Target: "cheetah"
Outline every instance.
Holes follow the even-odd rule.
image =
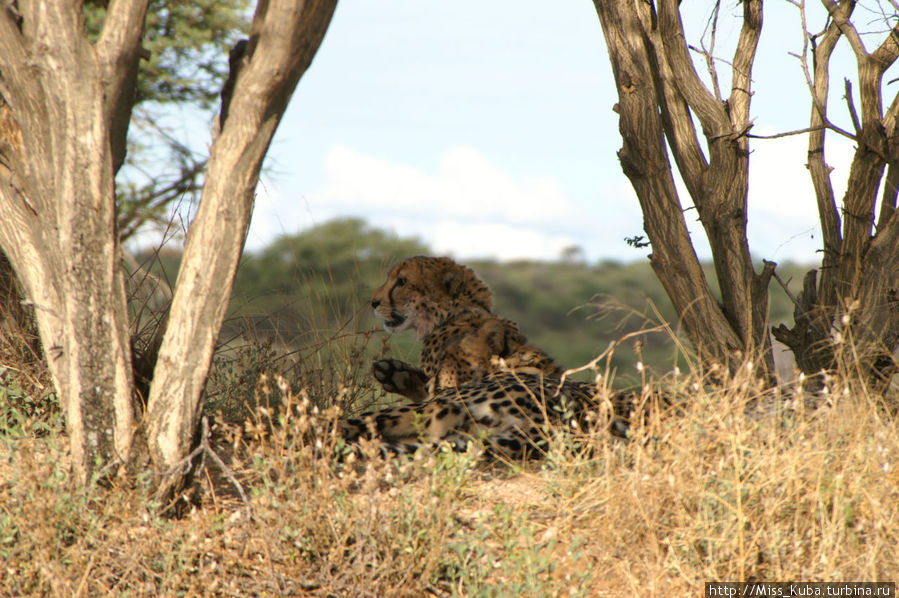
[[[540,349],[530,344],[513,321],[492,314],[493,298],[488,286],[469,268],[448,258],[417,256],[401,261],[389,271],[386,282],[374,292],[371,304],[376,316],[383,319],[386,332],[397,333],[412,329],[422,344],[419,368],[393,358],[375,362],[372,373],[385,389],[410,399],[412,403],[369,413],[341,421],[341,432],[350,442],[374,433],[388,451],[402,453],[447,442],[456,450],[465,450],[472,439],[480,439],[489,452],[511,458],[525,458],[544,451],[548,424],[561,424],[583,430],[603,409],[599,389],[592,384],[563,380],[564,369]],[[625,436],[628,401],[612,401],[611,431]]]
[[[394,359],[379,360],[373,364],[373,374],[386,390],[403,396],[416,402],[424,400],[443,389],[478,380],[491,371],[510,369],[542,373],[550,377],[560,378],[564,370],[542,350],[530,344],[513,321],[492,315],[493,298],[489,288],[470,268],[457,264],[452,259],[418,256],[404,260],[391,269],[384,284],[373,295],[371,302],[375,315],[383,319],[385,329],[389,334],[414,329],[422,344],[419,368]]]

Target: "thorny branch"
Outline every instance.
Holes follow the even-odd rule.
[[[746,136],[750,138],[761,139],[774,139],[809,133],[815,131],[821,131],[827,127],[819,126],[817,127],[809,127],[801,129],[768,135],[751,134],[747,133]]]
[[[833,131],[854,141],[858,140],[856,136],[831,122],[827,117],[826,102],[826,89],[828,82],[825,78],[822,82],[823,91],[818,87],[817,78],[813,79],[809,67],[807,58],[810,40],[812,45],[812,54],[816,74],[820,65],[826,71],[830,56],[841,34],[839,29],[833,22],[822,32],[818,34],[812,34],[808,32],[805,4],[805,0],[790,2],[799,8],[803,43],[801,54],[789,53],[800,60],[804,77],[817,115],[824,127]],[[823,37],[822,43],[818,45],[817,40]],[[847,11],[851,13],[851,4]],[[824,100],[819,96],[824,95]]]

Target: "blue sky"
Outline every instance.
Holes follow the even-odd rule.
[[[601,28],[592,3],[586,0],[508,0],[439,2],[435,0],[343,0],[312,66],[301,81],[271,147],[248,241],[249,249],[262,247],[278,235],[294,233],[337,216],[362,216],[374,225],[422,238],[438,252],[461,258],[482,257],[555,259],[566,246],[579,245],[590,259],[642,260],[649,250],[627,247],[624,237],[642,234],[642,214],[615,155],[621,144],[613,105],[617,99]],[[805,165],[805,136],[753,143],[750,189],[750,246],[756,259],[813,261],[819,238],[814,198]],[[755,133],[767,134],[806,127],[811,103],[798,60],[787,54],[802,49],[797,10],[784,0],[769,0],[756,70],[752,116],[756,118]],[[828,155],[838,196],[842,196],[852,145],[830,136],[835,145]],[[728,58],[739,31],[735,5],[723,7],[725,18],[718,30],[721,55]],[[841,74],[832,74],[834,119],[848,129],[846,111],[837,102],[842,94]],[[707,15],[698,13],[687,32],[697,41]],[[691,225],[700,255],[708,255],[698,222]],[[852,65],[848,50],[842,50],[837,62]]]

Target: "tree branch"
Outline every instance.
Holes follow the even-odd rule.
[[[897,116],[899,116],[899,93],[897,93],[884,116],[883,125],[888,137],[892,137],[896,129],[897,121]]]
[[[193,460],[198,456],[209,457],[227,479],[237,491],[247,510],[247,514],[251,520],[255,518],[255,512],[242,486],[230,469],[211,447],[210,442],[210,431],[207,417],[202,417],[201,422],[201,439],[197,446],[185,457],[165,471],[158,474],[162,477],[180,476],[187,470],[191,469]]]
[[[835,23],[831,22],[823,33],[815,35],[808,34],[805,9],[805,0],[800,0],[794,3],[800,11],[803,45],[801,54],[791,54],[800,60],[803,72],[813,104],[821,123],[827,128],[854,141],[858,140],[856,136],[837,126],[827,118],[826,98],[829,85],[829,77],[828,66],[830,57],[841,34]],[[812,42],[812,56],[815,70],[814,83],[810,73],[807,59],[809,42],[810,38]],[[818,88],[819,82],[823,84],[823,101],[820,95]],[[823,35],[823,42],[820,46],[815,43],[816,38]],[[848,4],[850,12],[853,4]]]
[[[897,206],[897,191],[899,191],[899,163],[893,161],[889,165],[883,187],[880,211],[876,226],[876,230],[878,234],[880,233],[893,216]]]
[[[899,193],[899,139],[896,135],[897,121],[897,111],[899,111],[899,93],[896,94],[884,118],[883,123],[888,142],[888,164],[887,175],[883,185],[881,207],[876,226],[878,232],[884,227],[897,208],[897,193]]]
[[[687,104],[678,89],[674,75],[657,28],[652,25],[658,20],[648,5],[638,5],[638,10],[642,12],[640,21],[647,48],[650,52],[650,66],[654,75],[652,79],[656,86],[656,92],[663,128],[678,169],[691,196],[696,197],[700,196],[704,177],[708,164],[697,137],[697,133]]]
[[[702,51],[701,52],[705,59],[707,69],[712,82],[715,97],[719,102],[723,101],[718,79],[717,72],[714,62],[714,53],[717,35],[717,30],[720,8],[720,0],[716,0],[706,27],[707,32],[709,28],[711,24],[710,37],[710,44],[708,49],[706,49],[704,43],[701,38]]]
[[[685,36],[679,12],[679,3],[675,0],[660,0],[658,4],[659,8],[658,22],[666,58],[671,68],[674,82],[686,102],[699,119],[706,136],[728,135],[731,131],[730,122],[722,104],[717,101],[704,85],[696,72],[685,41]]]
[[[751,73],[762,27],[762,0],[743,0],[743,22],[733,61],[732,88],[729,99],[730,117],[731,124],[735,129],[744,127],[748,119],[751,94]]]
[[[211,150],[200,207],[190,227],[172,302],[167,330],[161,346],[148,402],[149,440],[151,455],[156,466],[166,468],[184,458],[201,412],[200,399],[212,358],[215,341],[219,334],[248,228],[261,164],[282,115],[298,81],[310,64],[323,38],[336,5],[336,0],[261,0],[254,18],[245,63],[237,75],[229,116]],[[197,297],[205,298],[197,307]]]
[[[853,101],[852,92],[852,85],[849,78],[844,78],[844,85],[845,89],[844,98],[846,101],[848,110],[855,130],[857,135],[861,135],[862,129],[856,109]]]
[[[801,308],[802,307],[798,299],[791,291],[786,283],[785,283],[777,272],[774,272],[773,275],[774,279],[778,282],[782,289],[794,305],[796,307]]]
[[[882,72],[885,72],[899,56],[899,23],[892,28],[883,43],[871,54],[872,59],[878,64]]]
[[[831,0],[821,0],[823,6],[828,12],[834,23],[839,29],[842,34],[846,36],[852,49],[855,54],[858,61],[866,60],[868,57],[868,53],[858,32],[849,19],[852,9],[846,10],[844,6],[848,5],[854,9],[855,4],[855,0],[851,0],[843,3],[832,2]]]
[[[107,9],[104,25],[96,44],[96,48],[105,94],[104,108],[106,121],[109,125],[109,133],[113,162],[113,172],[117,172],[125,160],[127,130],[130,122],[136,84],[139,58],[148,56],[140,47],[149,0],[112,0]]]
[[[197,188],[196,184],[199,176],[206,168],[207,160],[203,159],[183,166],[179,175],[171,181],[158,189],[155,182],[129,197],[130,201],[120,208],[120,212],[118,216],[119,236],[122,241],[126,240],[148,221],[159,220],[154,209],[165,205]]]
[[[823,249],[821,285],[820,296],[824,305],[835,305],[836,300],[834,280],[842,244],[841,221],[830,176],[832,169],[825,161],[825,127],[831,126],[827,114],[827,101],[829,93],[829,62],[836,45],[842,35],[841,28],[832,20],[824,31],[816,36],[809,34],[807,27],[805,0],[801,0],[799,6],[802,25],[803,49],[800,57],[812,100],[807,165],[814,189],[823,236]],[[837,9],[848,16],[854,8],[853,0],[846,0]],[[809,73],[807,58],[809,41],[812,42],[813,75]],[[821,42],[815,43],[819,37]]]
[[[759,139],[774,139],[820,131],[829,127],[811,127],[769,135],[762,135],[746,133],[745,136],[750,138]],[[855,139],[855,137],[847,133],[848,137],[851,139]]]

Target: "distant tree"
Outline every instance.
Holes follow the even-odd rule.
[[[429,253],[428,247],[416,238],[401,238],[382,229],[375,228],[359,218],[337,218],[294,235],[282,236],[257,253],[247,255],[242,261],[238,276],[242,288],[250,293],[274,290],[278,292],[293,293],[301,291],[299,279],[312,278],[333,279],[336,284],[346,284],[358,278],[359,273],[369,274],[373,272],[377,277],[383,276],[385,268],[392,262],[411,255]]]
[[[383,279],[386,268],[393,263],[411,255],[430,253],[430,249],[417,238],[404,238],[369,225],[360,218],[339,218],[294,235],[283,236],[256,253],[245,255],[241,262],[235,285],[235,301],[238,313],[244,316],[258,314],[262,317],[257,323],[264,328],[271,326],[284,336],[302,332],[302,328],[312,323],[320,325],[323,320],[338,324],[335,319],[345,319],[364,306],[372,291]]]
[[[742,1],[742,26],[732,60],[720,60],[713,55],[720,3],[712,5],[707,38],[693,58],[684,31],[679,0],[644,3],[627,0],[595,0],[618,90],[617,111],[623,146],[617,155],[636,192],[652,249],[651,264],[673,303],[688,337],[705,366],[719,363],[734,368],[748,355],[755,358],[760,376],[769,384],[775,383],[768,324],[768,287],[776,266],[770,262],[755,271],[746,234],[751,127],[752,70],[762,26],[762,0]],[[793,351],[799,367],[818,385],[815,373],[837,369],[841,342],[853,344],[859,378],[876,391],[884,389],[897,368],[893,355],[899,342],[899,217],[895,213],[899,176],[898,96],[883,110],[883,75],[899,55],[899,18],[875,6],[865,10],[865,17],[853,20],[856,1],[823,2],[822,31],[803,30],[805,45],[800,56],[809,84],[808,162],[823,233],[821,273],[809,272],[797,297],[793,328],[779,326],[773,334]],[[850,81],[846,82],[848,111],[853,127],[847,131],[835,125],[828,112],[830,58],[837,43],[847,43],[857,59],[857,87],[862,109],[857,111]],[[722,302],[717,301],[700,267],[684,220],[682,203],[675,188],[668,147],[696,208],[712,251]],[[848,136],[857,143],[846,194],[837,206],[824,153],[827,133]],[[722,62],[731,66],[731,90],[723,96],[716,70]],[[798,27],[811,27],[813,16],[804,1],[796,2]],[[703,83],[693,60],[700,60],[710,74],[711,88]],[[882,185],[879,214],[875,212],[878,190]],[[705,143],[700,142],[695,124],[698,120]],[[858,21],[870,26],[868,31],[858,30]]]
[[[85,28],[80,4],[61,0],[9,3],[0,15],[0,246],[14,269],[34,310],[41,342],[64,411],[76,482],[87,484],[93,476],[113,473],[119,464],[150,459],[158,471],[169,472],[187,456],[200,417],[200,397],[247,230],[261,163],[295,86],[315,55],[331,17],[337,0],[262,0],[256,9],[249,41],[235,47],[221,112],[219,132],[212,145],[200,207],[191,226],[141,428],[132,370],[121,250],[116,231],[114,174],[124,159],[127,131],[134,99],[147,0],[120,0],[110,3],[99,35],[92,43]],[[167,495],[184,480],[183,474],[160,478],[160,494]]]
[[[563,262],[573,264],[586,264],[586,257],[583,248],[577,245],[571,245],[563,249],[560,254],[560,260]]]

